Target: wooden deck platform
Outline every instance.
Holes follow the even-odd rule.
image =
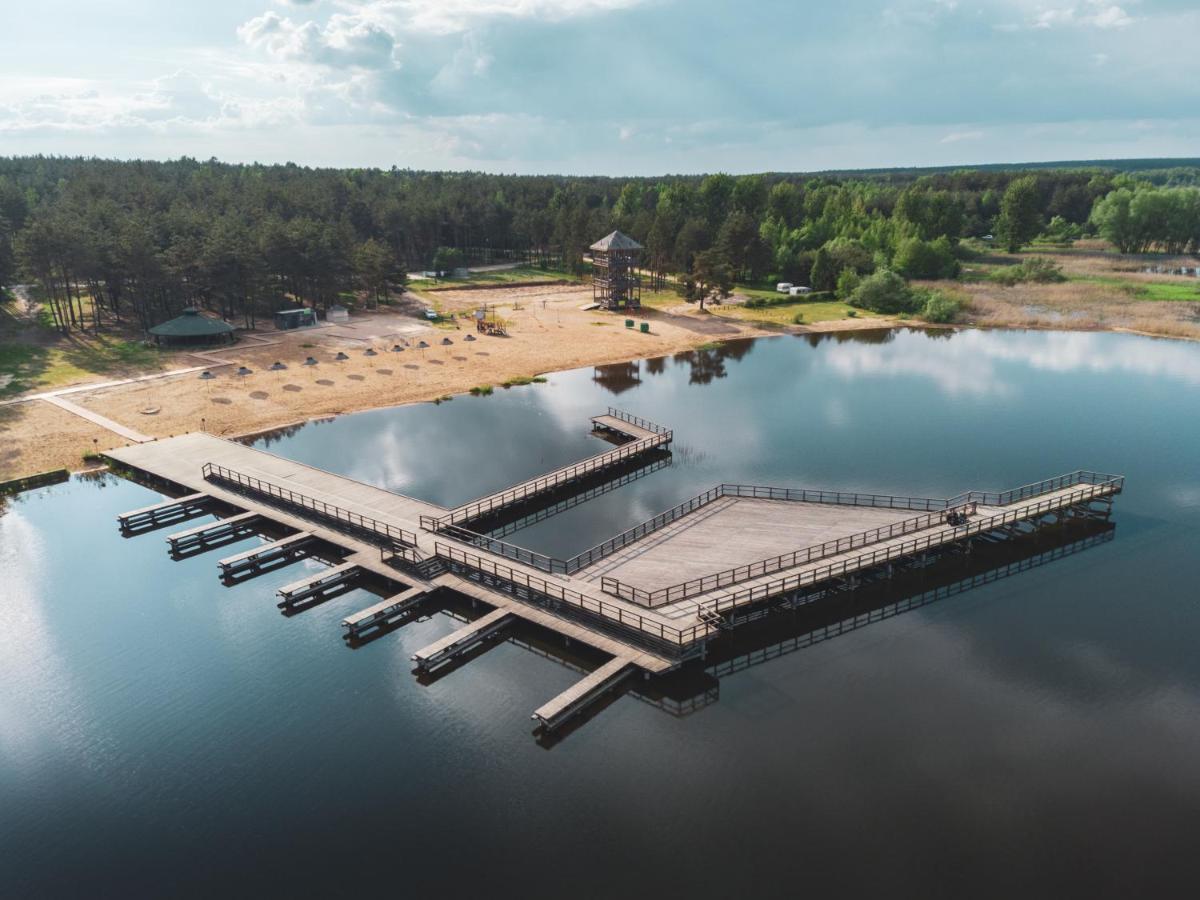
[[[764,558],[819,544],[844,536],[888,525],[913,517],[912,511],[849,506],[723,497],[582,570],[578,576],[592,583],[606,575],[650,591],[672,585],[706,572],[749,564]]]

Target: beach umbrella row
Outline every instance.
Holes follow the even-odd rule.
[[[253,370],[243,365],[236,370],[236,375],[242,379],[253,374]],[[284,371],[289,367],[280,361],[275,361],[267,370],[277,372]],[[312,368],[319,365],[319,360],[312,356],[308,356],[301,365]],[[207,381],[214,380],[217,376],[209,370],[204,370],[199,375],[200,380]],[[342,350],[335,355],[334,360],[339,362],[349,360],[350,356]],[[375,357],[380,354],[372,347],[368,347],[364,352],[365,357]],[[391,351],[396,353],[403,352],[407,348],[398,342],[392,346]],[[424,340],[419,340],[415,348],[422,350],[428,349],[431,345]],[[454,343],[450,337],[444,337],[440,343],[444,346],[450,346]],[[475,336],[469,334],[464,337],[464,341],[475,342]]]

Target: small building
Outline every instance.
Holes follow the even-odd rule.
[[[289,330],[316,325],[317,321],[314,309],[303,307],[298,309],[284,310],[277,311],[274,315],[274,323],[276,328],[280,330]]]
[[[232,343],[234,338],[234,327],[223,320],[203,314],[196,307],[187,307],[180,316],[164,322],[149,329],[149,333],[153,335],[157,344],[172,346],[208,344],[226,342]]]
[[[344,322],[349,320],[349,312],[347,308],[339,304],[329,307],[326,317],[328,322]]]
[[[611,310],[640,309],[640,294],[641,282],[638,270],[639,253],[644,248],[638,242],[619,231],[614,231],[591,246],[593,265],[593,299],[603,308]]]

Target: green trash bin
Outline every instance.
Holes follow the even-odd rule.
[[[648,334],[650,330],[648,322],[642,322],[640,325],[640,329],[641,333],[645,333]]]
[[[634,328],[634,320],[630,319],[625,319],[625,327],[630,328]]]

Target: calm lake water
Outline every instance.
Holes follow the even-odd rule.
[[[271,451],[443,504],[455,503],[599,450],[586,420],[611,403],[676,429],[673,464],[508,537],[558,556],[576,552],[722,481],[948,496],[969,488],[1007,488],[1082,467],[1129,476],[1110,528],[1072,532],[938,566],[887,590],[810,613],[773,617],[680,686],[658,709],[650,692],[625,694],[552,747],[533,740],[529,712],[580,677],[557,661],[505,642],[426,687],[413,677],[408,656],[458,624],[438,613],[352,652],[341,643],[339,619],[372,599],[360,591],[285,620],[274,606],[274,590],[318,563],[301,563],[228,589],[218,583],[215,560],[254,543],[173,563],[160,533],[121,539],[113,517],[158,495],[112,476],[39,490],[7,505],[0,532],[0,896],[339,896],[383,889],[396,896],[789,897],[832,888],[837,896],[1194,896],[1200,796],[1200,346],[1109,334],[905,331],[818,340],[784,337],[630,365],[573,371],[492,396],[356,414],[266,442]],[[890,603],[916,607],[870,624],[846,617]],[[1029,570],[999,579],[1011,563]],[[969,576],[987,583],[959,592]]]

